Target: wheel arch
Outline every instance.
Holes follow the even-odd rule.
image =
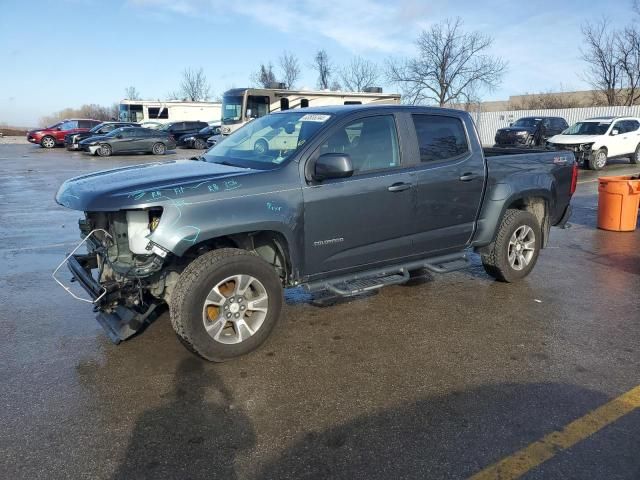
[[[508,209],[513,209],[527,211],[531,212],[537,219],[541,228],[542,236],[541,249],[547,245],[551,224],[551,217],[550,206],[554,199],[552,193],[553,189],[548,190],[544,189],[530,189],[511,196],[499,205],[494,202],[489,206],[489,210],[482,221],[478,221],[479,225],[476,237],[472,245],[480,254],[492,245],[494,241],[501,223]]]
[[[293,272],[293,267],[296,263],[292,256],[291,244],[284,233],[274,230],[258,230],[210,237],[202,240],[188,248],[181,256],[189,261],[209,251],[224,248],[235,248],[254,252],[268,263],[274,267],[285,285],[291,282],[295,276]]]

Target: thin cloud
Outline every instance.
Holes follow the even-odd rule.
[[[385,53],[407,53],[413,49],[412,40],[417,32],[429,21],[428,16],[433,12],[430,6],[424,6],[420,1],[386,2],[375,0],[361,0],[344,2],[344,0],[280,0],[275,10],[273,1],[257,0],[245,0],[233,3],[211,0],[129,0],[132,5],[139,7],[156,8],[186,15],[193,15],[207,7],[218,12],[225,12],[243,16],[277,31],[304,36],[304,40],[313,41],[315,36],[319,44],[327,37],[351,52],[375,51]]]

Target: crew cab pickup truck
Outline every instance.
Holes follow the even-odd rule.
[[[56,194],[58,204],[85,213],[80,222],[82,242],[57,268],[54,277],[71,294],[93,304],[99,320],[116,343],[136,333],[158,313],[157,307],[167,303],[173,328],[186,346],[209,361],[224,361],[246,353],[263,343],[276,324],[283,304],[283,288],[296,286],[346,297],[408,281],[415,271],[446,272],[466,267],[470,250],[479,253],[487,273],[499,281],[512,282],[529,275],[548,240],[551,226],[563,226],[571,213],[570,200],[576,187],[577,170],[573,152],[496,149],[482,150],[472,119],[466,112],[436,108],[390,105],[321,107],[282,111],[254,120],[196,159],[144,164],[84,175],[66,181]],[[58,274],[65,262],[85,292],[74,291]],[[77,253],[82,245],[87,245],[87,253]]]

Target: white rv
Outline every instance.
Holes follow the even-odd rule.
[[[155,122],[166,123],[176,121],[203,121],[207,122],[218,121],[221,115],[221,103],[213,102],[156,101],[135,100],[124,99],[120,102],[119,109],[119,121],[144,122]]]
[[[375,87],[363,92],[317,91],[298,91],[281,88],[270,89],[256,88],[237,88],[226,91],[223,96],[222,109],[222,135],[228,135],[252,119],[259,118],[272,112],[290,109],[330,105],[368,104],[374,103],[387,104],[400,104],[400,94],[383,94],[382,89]]]

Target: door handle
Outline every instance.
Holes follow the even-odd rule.
[[[466,182],[473,180],[478,177],[478,175],[471,173],[466,173],[459,177],[460,182],[461,181]]]
[[[393,192],[398,192],[410,189],[413,185],[410,183],[398,182],[400,183],[395,183],[392,185],[388,187],[388,191]]]

